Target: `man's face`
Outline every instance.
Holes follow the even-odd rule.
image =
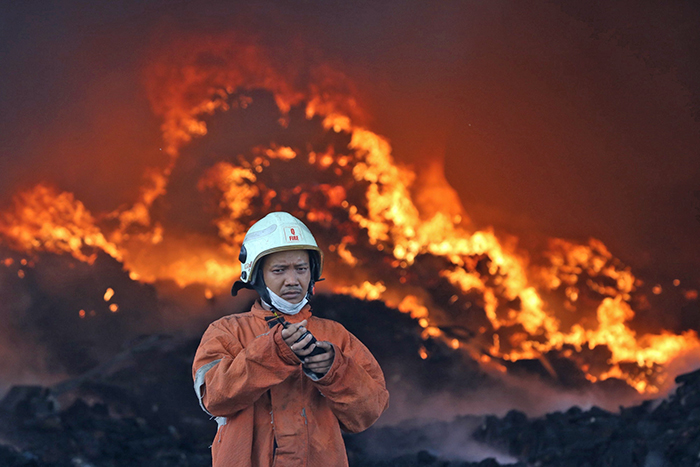
[[[263,266],[263,275],[266,286],[277,295],[291,303],[297,304],[306,296],[310,282],[310,265],[308,252],[304,250],[292,250],[273,253],[264,258]]]

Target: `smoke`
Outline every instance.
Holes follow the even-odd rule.
[[[45,349],[36,345],[36,341],[17,328],[23,327],[18,322],[32,305],[32,297],[25,288],[15,286],[18,281],[17,272],[7,268],[0,268],[0,295],[3,299],[0,305],[0,320],[3,324],[0,328],[0,347],[4,357],[0,362],[0,392],[4,393],[9,385],[45,381],[47,377],[46,353]],[[61,373],[53,376],[53,380],[59,380],[65,375]]]
[[[623,385],[586,385],[580,388],[565,389],[532,375],[513,376],[506,374],[492,374],[490,378],[481,382],[477,388],[465,388],[460,391],[433,389],[422,387],[406,382],[395,382],[389,381],[388,386],[391,396],[391,406],[379,421],[379,425],[398,426],[411,419],[450,421],[459,416],[504,415],[511,410],[518,410],[533,418],[556,411],[564,411],[575,405],[586,410],[596,406],[612,412],[618,411],[621,406],[629,406],[641,402],[645,397]],[[465,378],[476,376],[465,374]]]
[[[152,334],[170,334],[184,338],[200,336],[207,324],[222,315],[240,310],[246,303],[231,304],[215,296],[205,300],[202,286],[182,288],[171,282],[161,282],[155,286],[131,280],[121,264],[104,254],[99,254],[94,264],[89,265],[69,257],[50,254],[38,255],[30,261],[3,248],[0,252],[4,263],[0,268],[0,323],[0,346],[3,356],[0,366],[0,393],[15,384],[39,384],[48,385],[80,375],[128,348],[142,336]]]
[[[9,255],[5,258],[17,258],[13,264],[2,267],[2,292],[3,302],[0,308],[1,319],[4,324],[0,334],[5,352],[0,377],[5,385],[23,382],[49,382],[86,371],[122,347],[125,341],[136,336],[140,326],[145,330],[153,329],[147,324],[154,314],[155,296],[151,287],[132,282],[121,269],[120,265],[109,258],[100,257],[93,267],[65,257],[48,255],[22,265],[17,255]],[[103,296],[109,287],[115,287],[118,291],[111,303],[119,303],[118,313],[111,311]],[[133,328],[128,322],[133,321]]]
[[[413,420],[402,423],[399,427],[390,427],[372,428],[367,432],[356,436],[350,442],[360,442],[363,450],[370,457],[374,459],[395,459],[405,454],[410,455],[422,451],[426,451],[430,454],[444,460],[453,460],[477,462],[487,458],[494,458],[500,463],[516,463],[517,459],[473,440],[471,435],[477,429],[481,422],[480,417],[459,417],[451,423],[425,420]]]

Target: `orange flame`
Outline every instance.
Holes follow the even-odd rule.
[[[81,202],[75,199],[73,195],[65,192],[60,193],[44,184],[39,184],[31,190],[16,195],[13,200],[13,208],[0,217],[0,234],[8,245],[18,250],[28,252],[38,252],[67,253],[79,260],[92,264],[96,258],[96,251],[101,250],[118,260],[122,260],[122,253],[116,245],[108,241],[97,226],[94,218]]]
[[[274,61],[265,49],[234,36],[221,39],[193,40],[163,53],[146,72],[147,91],[155,114],[163,119],[161,127],[166,158],[163,167],[147,171],[143,187],[132,207],[122,207],[95,219],[72,194],[59,192],[42,184],[15,197],[13,208],[0,217],[0,235],[4,243],[26,253],[46,252],[69,255],[92,265],[99,249],[123,264],[133,281],[171,280],[182,286],[197,283],[205,285],[207,299],[230,285],[240,272],[236,256],[250,222],[268,211],[282,208],[295,212],[327,233],[329,258],[368,275],[359,286],[333,276],[334,291],[370,300],[381,299],[419,321],[425,339],[440,339],[452,348],[474,352],[469,336],[455,336],[446,329],[455,324],[447,308],[459,306],[482,308],[486,321],[478,330],[489,344],[481,344],[477,359],[502,371],[501,362],[540,358],[550,351],[570,352],[605,345],[612,355],[604,370],[588,370],[587,378],[594,381],[620,377],[641,392],[655,392],[663,381],[663,375],[648,378],[648,370],[700,346],[696,333],[638,335],[628,325],[634,314],[630,303],[637,279],[596,239],[583,246],[558,239],[551,240],[546,265],[533,266],[512,240],[502,241],[491,229],[471,230],[468,217],[455,194],[434,166],[427,171],[428,181],[415,193],[417,177],[413,171],[396,163],[388,140],[364,126],[351,83],[341,74],[324,65],[309,70],[310,82],[302,86],[298,74]],[[306,119],[318,122],[329,139],[340,134],[348,144],[344,149],[330,143],[326,149],[272,143],[251,149],[250,159],[219,161],[205,171],[196,187],[218,195],[219,216],[214,221],[220,240],[214,241],[199,234],[167,232],[152,213],[155,200],[166,195],[171,174],[184,145],[209,133],[205,119],[217,113],[250,107],[252,100],[245,91],[263,88],[275,98],[281,127],[289,128],[292,108],[301,107]],[[306,164],[304,169],[323,176],[323,183],[300,179],[294,188],[274,185],[266,175],[285,164]],[[436,259],[440,265],[430,279],[452,285],[449,301],[426,292],[417,273],[421,256]],[[602,297],[588,317],[581,298],[592,293]],[[371,268],[381,267],[396,275],[384,280],[370,280]],[[551,298],[561,290],[562,304]],[[697,298],[697,291],[687,290],[685,296]],[[421,358],[430,358],[423,347]]]

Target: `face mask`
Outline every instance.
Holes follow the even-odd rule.
[[[306,305],[308,301],[305,296],[298,304],[293,304],[277,295],[271,290],[267,288],[272,303],[271,305],[276,309],[285,314],[292,315],[296,314]]]

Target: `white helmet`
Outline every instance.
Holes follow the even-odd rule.
[[[234,296],[240,288],[252,288],[261,292],[266,291],[264,284],[257,278],[262,278],[261,269],[257,267],[263,257],[272,253],[289,250],[305,250],[309,251],[311,275],[311,282],[308,293],[312,293],[313,284],[320,279],[323,266],[323,255],[313,235],[306,225],[295,217],[285,212],[272,212],[249,228],[244,239],[239,256],[241,264],[241,273],[240,280],[235,283],[232,290]]]

